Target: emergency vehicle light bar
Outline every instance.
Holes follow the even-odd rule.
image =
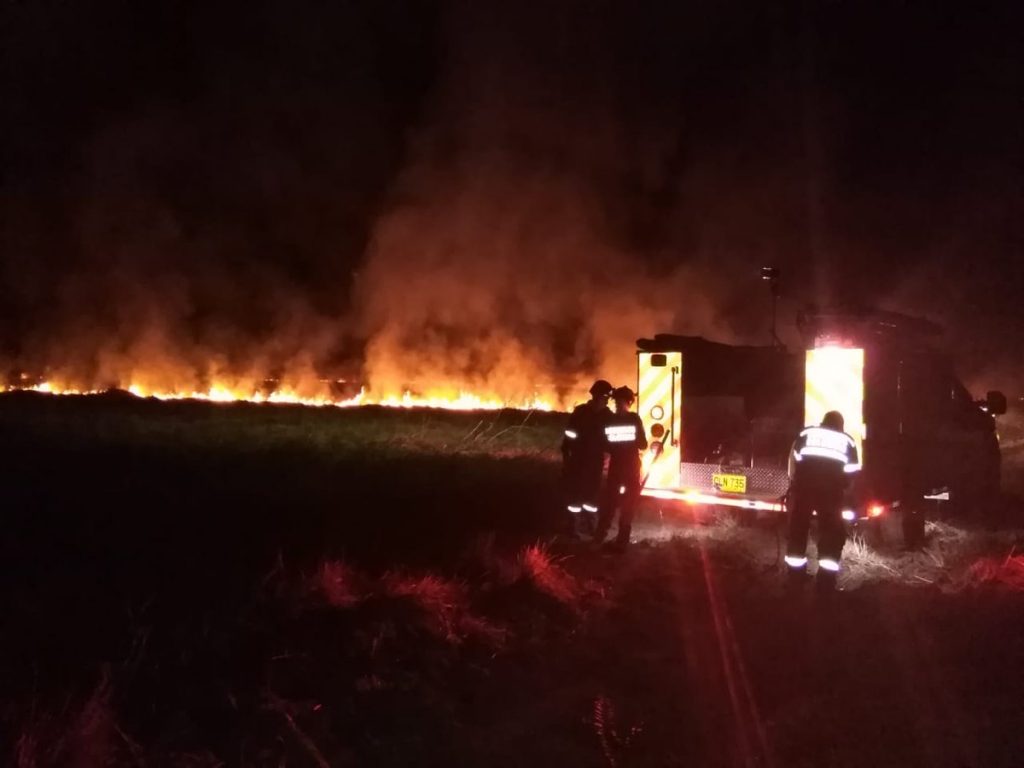
[[[663,489],[645,489],[641,492],[644,496],[668,500],[681,501],[692,504],[703,504],[720,505],[759,510],[781,512],[786,508],[780,503],[749,499],[743,499],[724,497],[692,490],[679,491]]]

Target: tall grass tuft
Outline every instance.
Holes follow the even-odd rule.
[[[389,573],[383,577],[383,590],[388,597],[410,600],[422,613],[426,630],[450,643],[457,644],[469,639],[479,640],[492,647],[503,645],[507,634],[506,630],[473,613],[471,609],[469,591],[465,585],[431,573],[414,575],[399,573]]]
[[[330,605],[337,608],[350,608],[359,604],[365,597],[362,580],[357,572],[348,564],[339,560],[326,560],[321,563],[312,578],[310,586],[312,590],[320,595]]]
[[[868,544],[863,535],[855,534],[847,541],[842,554],[843,569],[846,577],[857,581],[866,580],[887,579],[898,575],[898,571],[891,558],[882,553]]]
[[[993,585],[998,586],[1014,591],[1024,592],[1024,554],[1014,556],[1012,549],[1010,554],[1004,558],[994,557],[983,557],[978,559],[967,569],[964,580],[965,586]]]
[[[77,768],[121,764],[120,760],[128,757],[125,749],[135,746],[120,730],[111,702],[111,686],[108,674],[105,670],[99,682],[84,701],[76,706],[70,702],[57,712],[35,713],[26,724],[14,746],[14,759],[16,768],[56,768],[66,766]]]
[[[579,585],[575,578],[559,565],[549,551],[541,544],[534,544],[524,548],[520,554],[518,561],[521,577],[534,586],[537,590],[561,603],[569,604],[575,601],[580,593]]]

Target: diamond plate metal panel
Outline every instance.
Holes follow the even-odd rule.
[[[685,462],[680,465],[680,487],[696,489],[705,492],[715,492],[712,475],[721,473],[742,475],[747,478],[747,492],[744,496],[769,499],[777,499],[786,493],[789,485],[788,475],[785,469],[770,467],[732,467],[724,465],[689,463]]]

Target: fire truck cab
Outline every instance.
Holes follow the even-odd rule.
[[[752,347],[721,344],[696,337],[661,335],[638,341],[638,410],[652,441],[660,443],[661,451],[647,458],[644,495],[650,498],[782,513],[788,485],[787,461],[792,440],[804,425],[819,423],[825,412],[836,409],[844,415],[847,431],[857,441],[863,468],[851,485],[843,517],[850,521],[871,519],[895,509],[903,512],[904,534],[910,537],[915,526],[923,531],[923,511],[938,502],[963,515],[990,504],[1000,489],[1000,456],[994,418],[1007,410],[1004,395],[991,391],[984,401],[975,401],[956,377],[949,359],[932,344],[940,329],[928,322],[890,313],[846,310],[802,313],[797,320],[806,348],[797,354],[780,347]]]

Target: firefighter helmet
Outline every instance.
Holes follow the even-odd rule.
[[[612,386],[608,381],[601,379],[594,381],[589,391],[589,392],[594,398],[602,397],[606,397],[610,396],[613,390]]]
[[[622,386],[612,390],[612,398],[617,402],[623,402],[628,405],[633,403],[635,401],[636,397],[635,393],[627,386]]]
[[[829,411],[824,416],[821,423],[821,427],[827,428],[835,431],[842,432],[844,431],[844,419],[841,413],[837,411]]]

